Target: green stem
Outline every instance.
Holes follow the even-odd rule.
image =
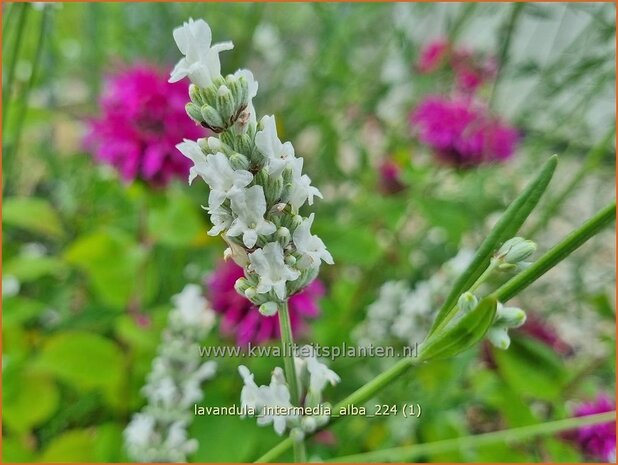
[[[23,42],[22,37],[24,32],[28,14],[30,7],[29,3],[22,3],[20,14],[18,21],[18,26],[14,40],[14,44],[7,72],[7,79],[3,86],[2,97],[3,106],[2,111],[2,130],[4,130],[9,108],[17,61],[22,43]]]
[[[21,104],[16,113],[16,124],[13,137],[12,150],[13,157],[18,156],[18,151],[21,140],[22,129],[29,105],[30,93],[35,84],[44,46],[45,38],[48,37],[48,30],[51,19],[52,7],[45,5],[43,10],[37,42],[30,75],[29,79],[21,94]]]
[[[285,373],[286,379],[291,393],[292,401],[295,406],[300,406],[300,398],[301,394],[299,389],[296,372],[294,358],[294,344],[292,330],[287,300],[279,308],[279,317],[282,349]],[[304,441],[293,441],[290,439],[293,443],[294,449],[294,458],[296,463],[301,463],[306,461],[306,454]]]
[[[505,302],[523,290],[569,255],[611,222],[615,220],[616,208],[615,202],[612,202],[576,230],[565,237],[561,242],[556,245],[537,260],[529,267],[514,277],[498,289],[493,294],[499,302]]]
[[[535,437],[552,435],[560,432],[579,428],[584,426],[611,422],[616,420],[616,411],[581,417],[570,418],[560,420],[471,436],[449,439],[421,444],[394,448],[340,457],[328,461],[337,462],[396,462],[409,461],[423,456],[472,448],[499,443],[508,443],[519,442]]]
[[[499,57],[498,68],[497,74],[493,85],[489,101],[490,107],[492,107],[496,97],[499,83],[504,72],[502,72],[508,61],[511,42],[513,37],[516,25],[525,5],[524,3],[513,3],[511,13],[508,19],[508,21],[505,27],[505,33]]]

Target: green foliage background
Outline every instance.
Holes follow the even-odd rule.
[[[323,268],[321,277],[329,289],[307,340],[327,344],[354,343],[350,335],[383,282],[401,278],[413,283],[428,277],[465,242],[479,245],[491,215],[503,209],[543,159],[555,152],[563,157],[558,179],[525,231],[545,249],[613,196],[614,174],[615,29],[613,4],[419,4],[400,6],[384,4],[312,4],[88,3],[34,5],[3,3],[3,275],[18,279],[20,292],[3,298],[3,462],[127,461],[120,436],[129,418],[144,403],[139,393],[164,327],[171,296],[213,269],[225,245],[207,236],[208,220],[201,207],[208,195],[205,185],[175,182],[165,190],[153,191],[140,184],[123,185],[111,170],[95,165],[81,147],[85,119],[98,113],[96,103],[106,76],[123,63],[150,62],[169,67],[179,58],[170,31],[189,16],[207,18],[216,40],[234,40],[235,50],[222,56],[224,71],[250,67],[261,85],[255,104],[259,114],[276,114],[285,138],[295,143],[314,182],[326,196],[316,207],[316,229],[334,256],[336,266]],[[415,444],[568,417],[570,402],[613,391],[615,380],[614,234],[610,230],[520,298],[520,305],[545,317],[571,306],[597,323],[589,337],[603,349],[597,354],[581,350],[566,358],[528,337],[516,333],[509,351],[492,351],[496,369],[480,364],[478,349],[416,370],[413,376],[389,387],[374,403],[420,402],[426,414],[418,420],[350,418],[334,427],[335,445],[317,441],[309,445],[313,455],[322,459],[405,444]],[[379,77],[391,50],[396,50],[409,66],[411,88],[401,99],[409,110],[424,94],[448,90],[446,78],[414,75],[412,65],[422,44],[439,33],[498,55],[503,65],[497,83],[485,96],[495,110],[511,119],[526,136],[512,163],[458,172],[432,162],[427,150],[412,140],[405,117],[386,122],[376,111],[394,85]],[[251,461],[278,441],[273,431],[235,417],[197,417],[191,431],[201,444],[192,461]],[[580,461],[580,452],[554,436],[519,445],[501,444],[422,457],[428,461]],[[206,385],[204,405],[229,405],[238,402],[241,384],[235,368],[246,360],[221,359],[217,377]],[[344,381],[330,392],[336,401],[377,374],[388,360],[339,359],[331,364]],[[377,160],[388,156],[400,164],[407,190],[391,197],[378,193]],[[281,57],[276,67],[256,44],[256,32],[266,24],[277,32]],[[251,368],[264,382],[276,361],[250,359]],[[548,288],[561,295],[561,300],[542,300]],[[543,56],[533,52],[535,40],[547,44]],[[136,311],[148,315],[149,325],[137,323]],[[228,343],[214,332],[206,343]],[[32,243],[46,251],[32,254]]]

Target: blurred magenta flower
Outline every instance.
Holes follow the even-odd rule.
[[[214,310],[222,315],[220,326],[221,331],[224,335],[234,337],[238,346],[245,346],[250,343],[257,344],[279,339],[279,316],[264,316],[259,312],[257,307],[246,298],[238,294],[234,287],[236,280],[244,276],[243,269],[232,261],[220,262],[215,270],[208,278],[206,283],[207,293]],[[316,279],[299,293],[291,296],[288,303],[293,335],[297,337],[308,328],[306,320],[316,318],[320,312],[317,301],[323,296],[325,290],[322,282]]]
[[[607,423],[585,426],[581,427],[574,431],[569,432],[565,434],[565,438],[577,444],[584,454],[592,458],[599,459],[606,462],[615,462],[616,446],[616,426],[615,422],[607,422]],[[594,401],[583,403],[576,407],[573,412],[575,417],[581,417],[601,413],[615,411],[615,404],[611,397],[605,394],[600,394]]]
[[[444,39],[437,39],[427,44],[422,48],[416,66],[417,69],[420,73],[425,74],[431,73],[437,70],[445,61],[449,54],[450,44]]]
[[[459,48],[454,51],[450,62],[455,75],[455,80],[456,88],[460,91],[467,94],[474,94],[482,84],[491,81],[496,78],[498,69],[498,62],[493,56],[482,56],[464,48]]]
[[[558,354],[564,356],[571,355],[573,351],[572,347],[558,335],[554,328],[547,322],[532,312],[527,312],[527,316],[526,323],[521,327],[520,331],[524,334],[538,341],[543,343],[551,348]]]
[[[420,74],[431,74],[445,65],[455,74],[455,85],[458,91],[468,94],[473,94],[483,84],[494,79],[497,75],[498,63],[494,57],[476,53],[467,48],[456,46],[442,38],[427,43],[422,49],[416,67]]]
[[[431,147],[439,159],[452,165],[460,167],[469,167],[478,165],[482,163],[505,161],[512,156],[516,148],[519,138],[517,130],[492,117],[486,106],[470,98],[462,97],[428,96],[420,102],[411,115],[411,124],[421,142]]]
[[[388,158],[387,160],[383,161],[379,167],[379,183],[378,187],[381,192],[386,195],[392,195],[400,192],[406,189],[406,186],[401,179],[401,170],[398,164]]]
[[[171,84],[167,82],[168,73],[146,63],[125,68],[107,79],[105,90],[100,98],[101,116],[89,122],[89,131],[84,142],[87,149],[92,151],[97,161],[113,166],[118,172],[123,180],[127,182],[140,179],[155,187],[165,186],[174,177],[187,178],[191,162],[174,147],[185,138],[195,139],[204,136],[204,130],[186,117],[185,108],[188,92],[188,83]]]

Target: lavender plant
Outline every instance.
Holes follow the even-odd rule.
[[[187,114],[196,122],[219,135],[194,141],[187,139],[176,147],[195,164],[190,170],[189,183],[199,176],[210,186],[207,209],[213,226],[209,235],[221,235],[228,245],[224,255],[244,268],[245,277],[237,279],[235,289],[254,303],[265,316],[279,315],[285,359],[285,375],[279,370],[274,373],[270,388],[257,389],[247,369],[241,366],[240,372],[245,382],[245,392],[263,393],[250,402],[244,394],[242,403],[262,409],[273,402],[282,407],[299,406],[303,392],[297,379],[300,375],[294,366],[292,333],[287,299],[311,283],[318,273],[322,261],[333,265],[333,259],[320,238],[311,232],[314,216],[303,217],[299,209],[306,204],[313,205],[314,199],[323,196],[303,171],[303,157],[297,157],[290,141],[282,142],[278,137],[275,116],[264,116],[258,124],[253,102],[259,86],[249,70],[243,69],[222,77],[219,53],[233,48],[233,44],[228,42],[211,45],[212,35],[209,25],[203,20],[191,19],[173,32],[178,49],[185,55],[171,72],[170,83],[188,77],[192,82],[189,92],[191,101],[186,106]],[[296,440],[298,460],[303,458],[302,431],[314,431],[316,426],[289,420],[296,425],[291,429]],[[260,419],[260,425],[274,421],[276,431],[282,435],[288,422],[266,416]],[[314,389],[306,399],[321,397],[322,382],[319,389]],[[307,366],[322,366],[316,361]],[[336,375],[332,374],[328,378],[333,381]]]
[[[258,123],[252,100],[257,95],[258,85],[250,71],[242,69],[223,77],[218,53],[234,48],[230,42],[211,45],[212,35],[207,22],[190,20],[174,31],[174,40],[184,55],[171,74],[171,82],[187,77],[192,81],[186,111],[194,121],[219,135],[195,141],[185,140],[177,148],[194,163],[189,176],[190,184],[198,175],[210,186],[207,209],[213,225],[209,235],[221,235],[228,245],[224,255],[243,267],[245,275],[236,282],[236,290],[257,305],[263,315],[279,315],[284,352],[293,343],[286,300],[307,285],[317,274],[322,261],[332,265],[333,259],[321,239],[310,232],[315,215],[303,217],[299,208],[322,196],[303,172],[303,158],[297,157],[291,142],[282,142],[278,136],[274,116],[265,116]],[[453,284],[426,333],[418,357],[404,358],[334,406],[334,412],[352,404],[360,405],[418,364],[454,356],[470,348],[486,337],[496,346],[505,349],[510,345],[508,330],[524,323],[526,314],[520,309],[506,306],[508,300],[539,278],[613,219],[616,204],[609,206],[532,264],[526,261],[537,248],[532,241],[515,236],[546,190],[557,164],[556,156],[549,158],[538,174],[507,209]],[[293,445],[296,462],[305,460],[304,437],[334,422],[338,417],[319,416],[314,418],[289,410],[297,407],[322,405],[322,392],[327,383],[335,384],[340,379],[334,372],[311,356],[305,359],[288,356],[284,360],[285,372],[276,367],[269,385],[258,386],[247,367],[238,368],[245,384],[240,397],[242,405],[257,411],[259,425],[272,424],[279,435],[289,430],[290,436],[258,460],[266,462],[275,459]],[[504,285],[490,292],[485,291],[487,279],[495,273],[504,271],[515,273]],[[278,407],[282,413],[269,413],[268,407]]]

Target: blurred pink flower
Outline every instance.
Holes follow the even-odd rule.
[[[438,69],[448,56],[450,44],[444,39],[437,39],[425,45],[422,49],[416,65],[418,71],[423,74],[428,74]]]
[[[460,91],[467,94],[473,94],[483,84],[495,78],[497,74],[497,60],[493,57],[476,53],[465,47],[456,46],[445,39],[438,39],[426,44],[422,49],[416,67],[421,74],[429,74],[439,69],[442,65],[446,65],[455,74],[455,86]]]
[[[256,306],[244,297],[238,294],[234,287],[236,280],[244,276],[242,268],[230,260],[229,262],[221,262],[207,280],[207,294],[214,310],[222,315],[220,327],[222,333],[227,336],[233,336],[238,346],[245,346],[249,343],[257,344],[279,339],[279,316],[267,317],[260,314]],[[317,302],[324,294],[324,287],[321,281],[316,279],[301,292],[292,296],[289,300],[289,309],[293,335],[297,337],[307,329],[306,320],[318,317],[320,312]]]
[[[585,426],[564,434],[565,438],[577,444],[584,454],[592,458],[595,458],[607,462],[615,462],[616,446],[616,423],[612,421],[607,423]],[[574,416],[581,417],[601,413],[615,411],[615,402],[607,394],[600,394],[594,401],[583,403],[574,409]]]
[[[497,60],[493,57],[484,57],[476,55],[464,49],[460,49],[454,52],[451,65],[455,73],[455,83],[458,90],[466,94],[474,94],[481,85],[496,78],[498,69]]]
[[[100,118],[91,120],[85,142],[87,149],[92,151],[97,161],[113,166],[118,172],[123,180],[127,182],[140,179],[155,187],[165,186],[173,177],[187,178],[191,162],[174,147],[185,138],[194,139],[204,136],[204,130],[193,123],[185,112],[185,105],[188,98],[188,83],[171,84],[167,82],[168,73],[147,64],[140,64],[122,70],[107,80],[105,89],[100,99],[101,114]]]
[[[406,189],[406,185],[402,182],[400,174],[401,169],[393,160],[385,160],[379,167],[379,189],[383,194],[390,195],[398,193]]]
[[[521,332],[526,335],[543,343],[551,348],[558,354],[564,356],[571,355],[573,351],[572,347],[558,335],[552,326],[534,313],[530,312],[527,312],[526,322],[520,329]]]
[[[476,166],[482,163],[504,161],[512,156],[516,148],[519,136],[516,129],[506,125],[491,116],[487,108],[483,105],[468,98],[460,97],[428,96],[415,108],[411,115],[411,124],[421,142],[431,147],[439,159],[453,165],[460,167]]]

